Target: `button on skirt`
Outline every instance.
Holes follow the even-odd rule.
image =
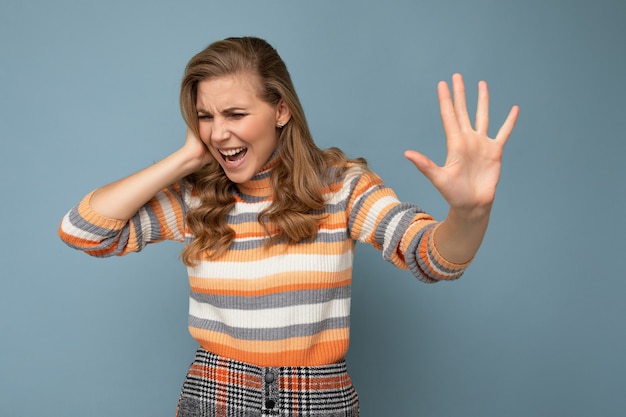
[[[358,397],[348,374],[345,361],[330,365],[307,367],[261,367],[218,356],[199,347],[183,384],[177,411],[177,417],[260,417],[265,416],[338,417],[358,417]]]

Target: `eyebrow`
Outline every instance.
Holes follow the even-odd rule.
[[[224,114],[230,113],[238,111],[249,111],[245,108],[243,107],[233,106],[235,107],[230,107],[222,110],[221,113]],[[200,113],[206,114],[210,114],[212,113],[201,108],[197,108],[197,112]]]

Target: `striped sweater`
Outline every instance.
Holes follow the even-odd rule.
[[[272,197],[269,175],[273,164],[269,164],[248,183],[239,185],[235,194],[236,204],[227,219],[237,235],[226,253],[215,259],[202,259],[188,269],[190,288],[189,311],[189,331],[202,347],[216,354],[261,366],[312,366],[334,363],[342,359],[348,350],[352,269],[355,242],[369,243],[381,251],[384,259],[403,269],[410,269],[417,278],[427,283],[458,278],[467,266],[448,262],[439,255],[433,243],[433,231],[437,223],[415,205],[399,202],[393,191],[374,174],[356,165],[349,167],[341,180],[326,189],[326,216],[319,225],[319,233],[312,242],[266,246],[266,232],[257,220],[258,213],[270,204]],[[127,221],[103,217],[90,208],[90,193],[62,219],[59,230],[60,237],[70,246],[94,256],[103,257],[140,251],[148,244],[168,239],[188,243],[194,238],[185,225],[186,210],[199,204],[196,195],[177,183],[161,191]]]

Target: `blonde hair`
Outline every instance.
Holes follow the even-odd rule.
[[[198,83],[207,79],[237,74],[254,74],[260,82],[260,98],[272,105],[277,105],[282,99],[291,112],[291,119],[279,132],[279,155],[277,165],[272,169],[270,177],[274,192],[272,204],[259,214],[258,220],[268,231],[267,224],[272,223],[279,230],[269,238],[268,244],[283,240],[292,243],[315,239],[325,203],[323,193],[324,188],[341,175],[348,161],[343,152],[336,148],[322,150],[314,143],[301,105],[285,64],[274,48],[264,40],[252,37],[230,38],[213,43],[192,58],[187,65],[181,87],[180,102],[183,118],[191,130],[200,138],[196,104]],[[215,256],[227,250],[236,235],[227,223],[227,214],[235,205],[233,194],[236,186],[228,178],[218,163],[211,163],[185,178],[186,183],[195,189],[200,200],[200,205],[187,213],[187,224],[195,239],[183,249],[182,258],[185,264],[192,265],[204,254]],[[354,161],[365,165],[365,160],[359,159]]]

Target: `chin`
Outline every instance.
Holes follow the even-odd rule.
[[[236,184],[241,184],[246,182],[253,178],[254,174],[236,173],[229,173],[225,171],[226,175],[230,181]]]

